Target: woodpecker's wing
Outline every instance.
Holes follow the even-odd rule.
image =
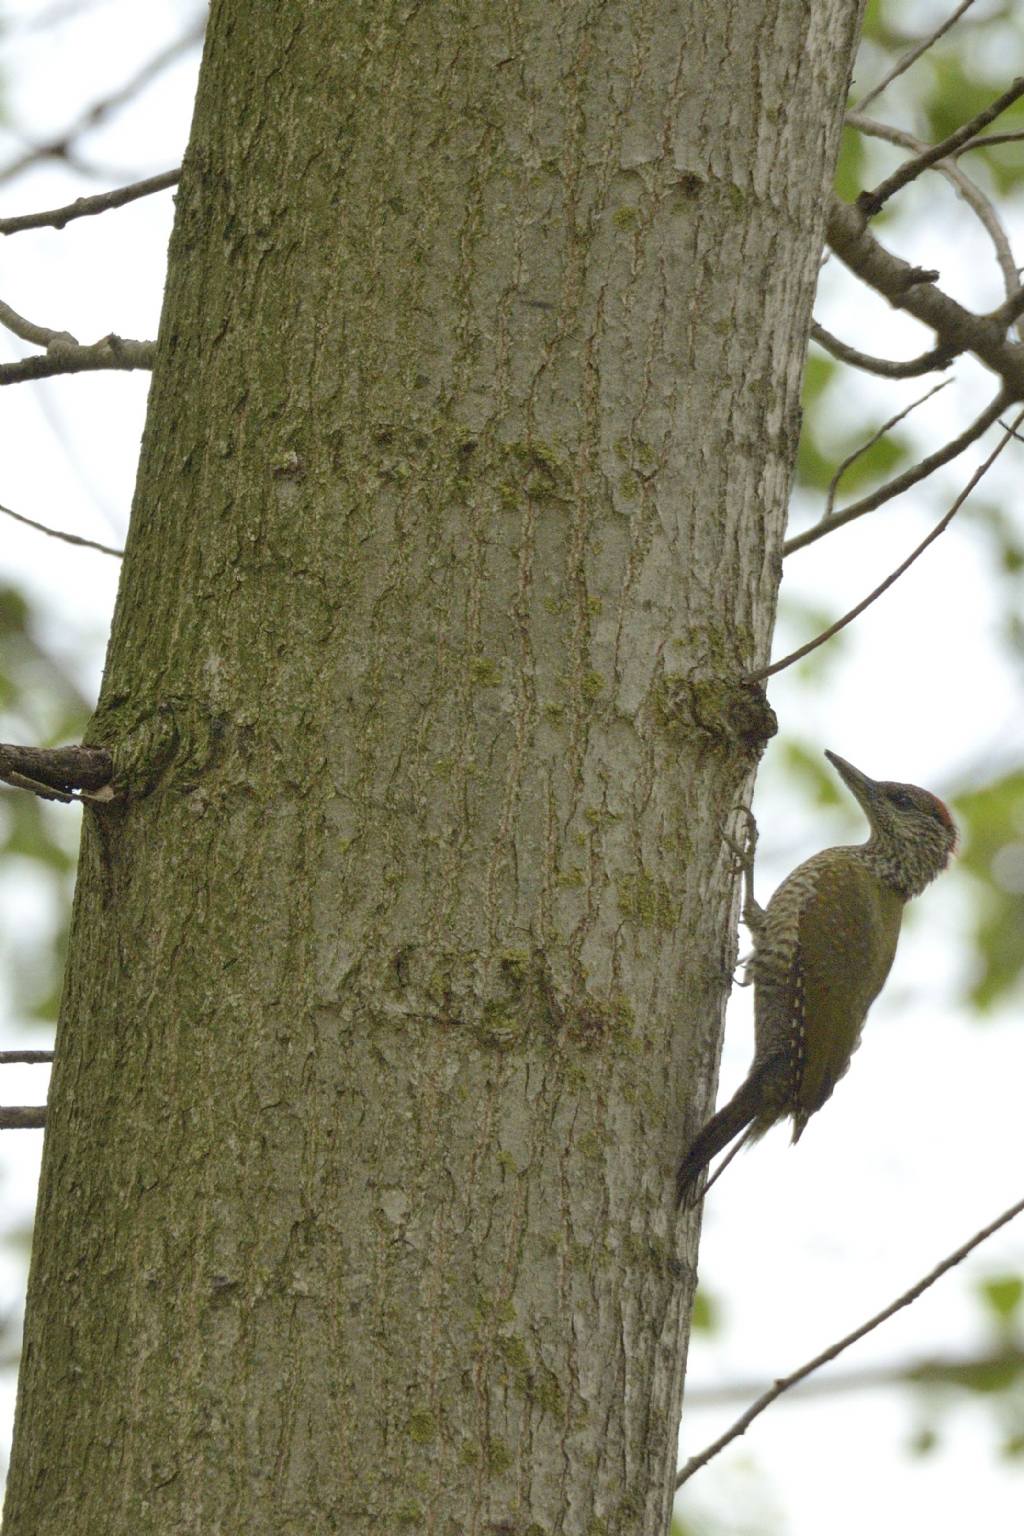
[[[793,978],[794,1019],[799,1030],[800,1056],[794,1119],[794,1140],[798,1138],[808,1118],[827,1101],[840,1077],[845,1073],[859,1041],[866,1015],[889,974],[897,946],[904,902],[867,868],[854,850],[832,849],[816,870],[812,891],[802,908],[799,921],[798,959]]]

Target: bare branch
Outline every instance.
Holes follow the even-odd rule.
[[[112,333],[91,346],[82,346],[70,332],[53,330],[31,322],[0,300],[0,323],[21,339],[47,348],[46,354],[0,365],[0,385],[27,381],[58,374],[103,369],[131,370],[138,368],[152,368],[155,351],[155,342],[127,340]]]
[[[833,509],[835,496],[839,482],[846,471],[859,458],[886,435],[890,430],[920,405],[947,386],[952,380],[944,380],[890,418],[841,462],[833,474],[827,491],[825,508],[822,521],[829,521],[834,515]]]
[[[113,761],[109,753],[102,749],[77,745],[58,748],[40,748],[0,743],[0,779],[17,787],[28,787],[43,798],[72,799],[75,791],[110,799],[104,793],[113,775]]]
[[[926,478],[938,468],[956,458],[989,428],[1012,401],[1012,396],[1002,390],[984,411],[963,433],[871,493],[845,507],[801,533],[790,538],[783,545],[783,556],[794,553],[850,522],[876,509]]]
[[[136,200],[176,185],[180,181],[181,167],[99,194],[80,198],[60,208],[0,219],[0,235],[11,235],[26,230],[47,227],[62,229],[70,221],[116,209]]]
[[[950,1270],[959,1264],[978,1246],[1024,1211],[1024,1198],[1003,1213],[939,1263],[926,1275],[887,1307],[786,1377],[780,1378],[747,1409],[724,1434],[698,1454],[690,1458],[677,1475],[676,1484],[677,1489],[729,1444],[743,1434],[752,1422],[781,1395],[880,1326],[899,1311],[911,1304]]]
[[[991,201],[954,160],[943,160],[929,167],[948,181],[972,210],[992,240],[1008,297],[1020,289],[1018,270],[1008,236]],[[920,152],[927,151],[927,145],[909,133],[859,113],[848,113],[847,122],[862,133]]]
[[[800,648],[767,667],[743,675],[742,681],[747,684],[761,681],[787,668],[827,641],[844,628],[887,591],[941,534],[1006,445],[1016,434],[1016,430],[1024,419],[1023,410],[1004,434],[991,454],[975,472],[966,486],[940,521],[903,562],[863,600],[831,626]]]
[[[46,347],[67,345],[73,347],[78,347],[77,338],[65,331],[61,332],[36,324],[23,317],[10,306],[0,300],[0,323],[13,334],[32,344]]]
[[[1010,326],[1024,311],[1024,288],[1018,287],[1010,294],[1004,303],[990,313],[989,319],[999,325]]]
[[[913,359],[903,362],[878,358],[860,351],[841,341],[817,322],[812,320],[810,337],[837,359],[867,372],[885,377],[899,379],[919,376],[924,373],[949,366],[957,354],[947,346],[937,346]]]
[[[1007,339],[1004,306],[988,315],[975,315],[939,289],[934,274],[915,268],[883,248],[867,230],[863,216],[857,208],[834,198],[830,207],[827,230],[829,246],[844,264],[897,308],[902,309],[935,331],[939,342],[957,352],[970,351],[1003,380],[1014,399],[1024,398],[1024,348]]]
[[[888,199],[936,162],[954,153],[964,145],[1024,94],[1024,77],[1018,77],[1005,92],[981,112],[950,136],[908,160],[873,190],[861,192],[856,204],[867,217],[875,216]]]
[[[971,6],[975,0],[962,0],[962,2],[950,16],[927,36],[911,48],[900,57],[889,72],[857,105],[857,109],[861,110],[878,97],[894,80],[907,71],[918,58],[931,47],[944,33],[948,31]]]
[[[46,1106],[30,1106],[26,1107],[0,1107],[0,1130],[13,1129],[39,1129],[46,1127]]]
[[[0,1051],[0,1064],[39,1064],[52,1062],[54,1054],[52,1050],[13,1050],[11,1051]]]
[[[35,380],[56,375],[87,371],[151,369],[154,361],[156,342],[122,338],[112,334],[89,346],[55,344],[44,354],[0,365],[0,386]]]
[[[14,520],[46,535],[58,539],[71,545],[88,548],[119,558],[123,557],[123,550],[82,537],[49,527],[14,511],[0,503],[0,514],[8,516]]]

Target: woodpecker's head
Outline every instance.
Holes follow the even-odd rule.
[[[873,780],[836,754],[826,750],[825,755],[834,766],[865,812],[871,827],[871,837],[863,848],[878,876],[906,899],[916,896],[945,868],[957,845],[957,831],[949,811],[943,802],[926,790],[910,784]]]

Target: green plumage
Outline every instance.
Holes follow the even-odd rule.
[[[768,1106],[754,1121],[759,1133],[790,1113],[794,1121],[793,1140],[798,1139],[809,1117],[827,1101],[859,1042],[866,1014],[889,974],[895,954],[904,902],[868,869],[855,849],[835,848],[811,858],[783,883],[767,907],[752,966],[755,989],[756,1063],[781,1054],[789,1059],[778,1101]]]
[[[691,1197],[708,1162],[743,1130],[753,1140],[781,1120],[791,1117],[795,1142],[811,1117],[830,1097],[858,1045],[867,1013],[885,982],[895,957],[904,905],[945,867],[957,838],[947,807],[926,791],[910,785],[874,781],[832,753],[827,754],[867,814],[872,834],[865,844],[824,850],[798,867],[777,890],[765,910],[754,902],[749,857],[744,865],[748,891],[743,915],[755,941],[750,973],[755,989],[755,1054],[749,1075],[732,1099],[705,1126],[692,1143],[678,1170],[677,1190],[680,1203]]]

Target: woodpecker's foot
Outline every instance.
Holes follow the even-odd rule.
[[[750,964],[754,957],[754,951],[750,950],[745,954],[738,957],[733,965],[723,965],[720,974],[722,982],[729,987],[735,986],[746,987],[753,985],[753,978],[747,974]]]
[[[739,978],[734,969],[733,976],[733,983],[740,987],[748,987],[754,984],[752,976],[748,974],[750,965],[754,957],[754,951],[752,950],[737,959],[737,968],[743,968],[743,978]]]
[[[744,988],[753,985],[753,979],[747,977],[746,970],[752,955],[739,958],[734,969],[725,966],[721,969],[720,978],[724,987],[730,990],[734,987]]]
[[[762,930],[766,910],[760,906],[753,897],[752,892],[748,888],[741,913],[741,917],[744,924],[755,939]]]
[[[723,827],[722,840],[735,856],[737,861],[737,872],[744,872],[753,867],[758,838],[758,830],[756,820],[748,807],[739,805],[734,808],[744,822],[743,841],[739,841]]]
[[[736,808],[745,821],[745,837],[742,844],[738,842],[728,833],[723,831],[723,840],[737,859],[737,873],[742,874],[744,883],[744,898],[741,916],[745,925],[755,937],[763,921],[764,910],[756,901],[753,888],[753,873],[758,837],[757,821],[748,807],[740,806]]]

